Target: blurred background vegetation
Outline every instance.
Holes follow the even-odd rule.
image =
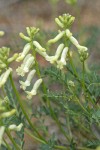
[[[100,0],[71,0],[0,0],[0,30],[4,30],[6,32],[6,36],[0,40],[0,46],[10,46],[12,50],[14,50],[21,51],[23,47],[24,43],[23,42],[18,35],[19,35],[19,32],[24,31],[26,26],[35,26],[40,28],[41,30],[42,38],[38,39],[42,42],[46,40],[46,36],[52,36],[52,34],[56,34],[57,29],[54,20],[55,17],[64,13],[69,13],[74,16],[76,17],[75,23],[74,24],[72,28],[72,32],[73,31],[80,42],[88,47],[90,52],[90,57],[89,61],[90,67],[92,67],[96,69],[99,69],[100,57],[100,53],[99,51],[100,47],[99,43],[100,35],[100,20],[99,22],[100,14]],[[91,65],[91,61],[93,62]]]

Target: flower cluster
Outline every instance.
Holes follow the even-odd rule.
[[[35,63],[34,57],[30,54],[27,54],[24,59],[22,64],[21,65],[21,66],[16,69],[17,74],[23,77],[23,75],[24,77],[26,73],[28,73],[26,81],[19,81],[21,85],[20,84],[20,88],[22,88],[27,94],[27,98],[30,99],[32,98],[32,96],[37,94],[37,90],[42,82],[42,79],[38,79],[35,83],[31,91],[26,91],[26,88],[31,85],[31,82],[35,74],[36,70],[34,69],[32,69],[32,68]],[[20,55],[19,57],[21,57]]]
[[[28,27],[26,28],[27,32],[28,36],[27,36],[22,33],[20,33],[20,36],[25,40],[29,42],[25,45],[22,53],[20,53],[16,60],[17,61],[19,62],[23,60],[22,66],[18,67],[17,71],[18,75],[24,76],[25,74],[25,73],[29,72],[30,69],[33,64],[35,64],[34,57],[30,54],[28,54],[31,49],[31,46],[33,46],[34,50],[38,53],[48,61],[52,64],[56,65],[57,68],[62,69],[63,69],[66,64],[67,64],[68,58],[68,53],[71,54],[71,52],[69,52],[69,48],[65,46],[66,45],[62,43],[60,44],[59,45],[54,56],[49,56],[47,53],[45,48],[44,48],[36,41],[34,39],[35,34],[40,30],[33,27],[30,28]],[[78,41],[73,37],[71,32],[70,32],[68,28],[73,22],[75,18],[72,16],[68,14],[63,14],[65,15],[59,16],[59,17],[55,19],[56,23],[64,30],[58,32],[58,35],[54,38],[49,40],[48,43],[48,44],[52,44],[55,43],[61,39],[61,38],[66,37],[77,47],[80,56],[80,60],[83,61],[86,59],[87,59],[88,55],[87,48],[83,46],[79,45]]]
[[[68,47],[64,47],[64,44],[63,43],[59,45],[54,56],[50,56],[45,52],[47,51],[42,51],[46,49],[42,47],[41,47],[39,43],[35,41],[35,45],[33,40],[34,47],[35,46],[36,47],[36,51],[42,56],[44,57],[46,61],[48,61],[52,64],[54,64],[58,67],[56,68],[63,69],[64,65],[66,65],[67,56],[69,55],[67,55],[68,51]]]
[[[35,95],[37,94],[37,90],[41,83],[42,83],[42,79],[38,79],[35,83],[31,91],[26,91],[26,88],[31,85],[32,78],[33,78],[36,71],[35,69],[32,69],[36,62],[36,58],[34,58],[32,54],[28,53],[31,51],[29,50],[33,50],[37,53],[41,55],[44,59],[52,64],[54,64],[57,68],[62,69],[67,65],[67,61],[68,61],[72,54],[69,50],[69,49],[66,45],[66,43],[62,43],[58,45],[57,49],[54,56],[49,56],[47,53],[46,48],[42,47],[38,41],[34,40],[34,38],[39,29],[32,27],[28,27],[26,28],[28,37],[22,33],[20,33],[21,38],[22,38],[28,42],[24,47],[22,53],[19,53],[19,54],[16,60],[18,62],[23,61],[21,65],[16,70],[18,75],[22,76],[22,77],[26,75],[26,73],[28,73],[26,81],[19,81],[21,85],[20,87],[28,94],[27,98],[31,99],[33,95]],[[51,39],[47,42],[49,45],[58,42],[61,38],[65,38],[65,39],[70,41],[71,43],[75,45],[78,50],[78,52],[80,56],[80,60],[83,61],[87,59],[88,55],[87,48],[83,46],[79,45],[78,41],[72,36],[72,34],[68,28],[69,28],[74,21],[75,19],[76,18],[68,14],[63,14],[65,15],[60,16],[57,18],[55,20],[59,27],[61,27],[62,31],[58,31],[58,34],[55,38]]]
[[[55,22],[59,25],[58,26],[64,29],[69,28],[74,21],[75,19],[76,18],[68,14],[62,14],[64,15],[57,17],[59,18],[55,18]]]
[[[0,88],[5,84],[9,76],[12,71],[12,69],[10,68],[8,68],[8,64],[9,64],[17,58],[18,54],[16,53],[11,57],[9,59],[9,55],[10,49],[11,48],[4,47],[0,48],[0,73],[2,73],[0,76]],[[0,36],[3,36],[4,34],[4,32],[2,31],[0,31]],[[5,71],[3,73],[3,70],[7,70]]]
[[[26,27],[27,32],[27,36],[22,33],[19,34],[21,38],[28,42],[31,42],[34,38],[35,34],[37,34],[39,30],[38,28],[32,27]]]
[[[78,42],[73,36],[69,29],[68,29],[74,21],[75,19],[76,18],[68,14],[63,14],[65,15],[59,16],[59,17],[55,19],[55,21],[58,25],[60,27],[64,30],[60,31],[58,31],[58,35],[54,38],[49,40],[48,43],[48,44],[52,44],[58,42],[61,38],[65,38],[71,42],[71,43],[75,45],[78,50],[79,56],[80,56],[80,60],[83,62],[84,61],[88,58],[88,51],[87,47],[81,46]],[[62,57],[65,57],[64,60],[65,58],[67,59],[69,58],[66,58],[67,55],[66,54],[68,51],[68,49],[67,46],[62,54]],[[63,65],[60,66],[58,65],[57,64],[58,68],[62,69],[64,64],[66,65],[66,62],[64,61]]]
[[[18,75],[23,77],[27,74],[28,74],[26,80],[27,81],[19,81],[20,85],[20,89],[21,87],[25,92],[26,94],[27,92],[27,98],[30,99],[32,98],[32,96],[37,94],[37,91],[39,87],[42,82],[42,79],[39,79],[35,82],[31,91],[26,91],[26,88],[30,86],[33,78],[36,72],[35,68],[34,70],[33,67],[35,64],[35,59],[33,55],[29,53],[31,49],[31,42],[37,47],[36,51],[38,51],[42,56],[42,53],[44,53],[43,57],[45,55],[45,51],[47,51],[43,48],[41,46],[37,41],[31,41],[33,40],[35,35],[38,31],[40,29],[37,29],[33,27],[29,28],[29,27],[26,28],[28,36],[26,36],[22,33],[20,33],[21,38],[22,38],[27,41],[30,42],[26,44],[23,49],[22,53],[19,53],[19,54],[16,60],[18,62],[23,61],[21,65],[22,66],[19,66],[16,70],[16,71]]]
[[[9,56],[10,48],[6,47],[2,47],[1,49],[0,47],[0,73],[1,73],[3,69],[7,68],[8,64],[9,64],[17,58],[18,54],[16,52],[10,59]],[[4,34],[4,32],[2,31],[0,31],[0,36],[3,36]]]

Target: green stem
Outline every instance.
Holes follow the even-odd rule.
[[[13,150],[11,148],[4,138],[3,139],[3,140],[6,145],[8,150]]]
[[[43,144],[45,144],[47,143],[43,141],[38,138],[32,134],[27,130],[25,130],[26,134],[27,134],[34,139],[39,142]],[[57,149],[67,150],[66,147],[57,145],[55,145],[54,148]]]
[[[70,137],[70,139],[72,139],[72,135],[70,123],[69,116],[69,114],[67,114],[67,119],[66,117],[67,121],[67,125]]]
[[[75,67],[73,63],[72,59],[69,52],[68,51],[68,55],[70,59],[70,63],[75,75],[76,76],[78,80],[80,80]]]
[[[12,137],[9,131],[6,129],[6,133],[9,138],[13,144],[14,146],[17,150],[21,150],[21,149],[16,143]]]
[[[37,141],[41,143],[46,144],[46,142],[45,141],[40,139],[32,134],[27,130],[25,130],[26,134],[27,134],[31,137]]]
[[[77,101],[79,105],[82,109],[82,110],[88,114],[89,116],[89,113],[83,106],[79,100],[78,98]]]
[[[82,63],[83,69],[83,84],[84,94],[85,92],[85,63],[84,65],[85,62]]]
[[[70,62],[71,66],[74,72],[72,72],[67,66],[67,68],[70,72],[71,74],[75,76],[77,80],[82,86],[83,88],[83,83],[80,79],[75,68],[72,60],[69,54]],[[96,104],[95,103],[92,98],[91,99],[92,94],[88,89],[85,83],[85,79],[84,82],[84,86],[86,87],[84,87],[88,93],[88,96],[90,100],[92,103],[92,104]]]
[[[63,150],[69,150],[71,149],[67,148],[64,146],[55,145],[54,148],[58,150],[58,149]]]
[[[60,122],[56,116],[53,110],[52,109],[51,104],[49,108],[51,113],[52,118],[56,121],[56,123],[58,126],[60,130],[66,138],[69,142],[70,140],[70,139],[66,134],[66,133],[63,129]]]
[[[70,88],[70,91],[72,94],[76,99],[75,101],[76,101],[85,113],[89,115],[89,113],[84,107],[81,103],[75,92],[73,92]]]
[[[23,113],[29,124],[33,131],[35,131],[39,138],[45,141],[41,135],[39,133],[35,127],[30,120],[30,118],[29,118],[27,113],[24,108],[19,95],[18,91],[17,91],[12,78],[12,75],[10,73],[10,80],[14,91],[16,96],[21,108]]]
[[[77,147],[77,150],[96,150],[94,149],[87,148],[83,147]]]

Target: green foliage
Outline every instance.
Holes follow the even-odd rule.
[[[55,140],[55,136],[51,136],[53,137],[47,142],[49,143],[44,145],[44,144],[41,145],[40,150],[54,150]]]

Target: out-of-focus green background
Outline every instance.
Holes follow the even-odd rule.
[[[19,36],[19,32],[24,31],[26,26],[36,26],[41,28],[41,30],[50,31],[54,31],[56,27],[54,20],[55,17],[61,14],[66,13],[70,13],[70,14],[75,16],[76,18],[75,22],[72,28],[72,31],[77,35],[80,42],[85,42],[85,45],[89,47],[90,53],[90,58],[92,58],[92,60],[96,59],[97,60],[97,64],[100,63],[99,60],[100,55],[99,51],[100,47],[99,41],[100,37],[100,0],[77,0],[77,4],[71,5],[65,2],[65,0],[59,0],[57,4],[56,5],[52,5],[51,1],[55,1],[53,0],[0,0],[0,30],[4,30],[6,32],[6,36],[4,38],[0,39],[0,46],[7,45],[5,46],[10,46],[13,50],[17,50],[21,51],[23,46],[22,41]]]

